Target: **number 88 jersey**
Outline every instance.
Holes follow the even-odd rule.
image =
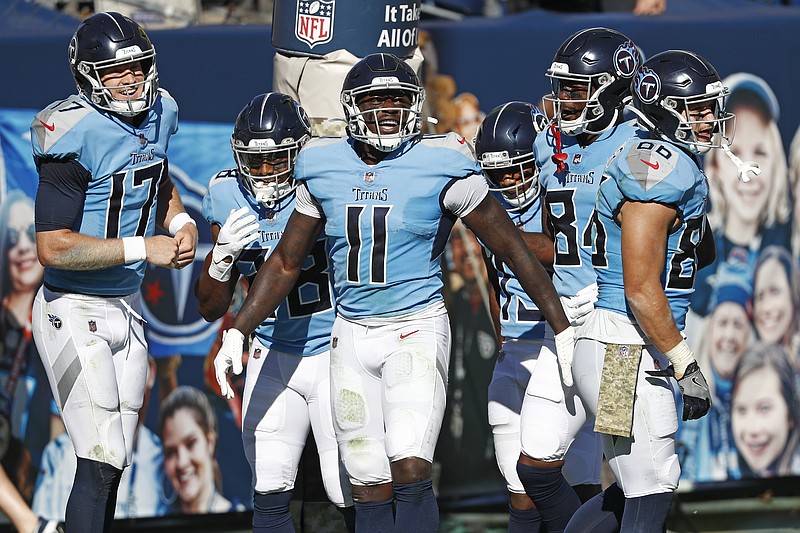
[[[314,355],[329,350],[330,333],[334,318],[333,306],[334,302],[329,276],[329,263],[323,233],[304,263],[297,283],[273,314],[255,329],[255,334],[263,346],[294,355]],[[245,189],[236,169],[220,171],[210,180],[208,192],[203,200],[202,213],[208,222],[222,227],[232,210],[247,206],[257,218],[259,226],[259,238],[247,245],[236,259],[236,267],[240,273],[252,282],[261,266],[277,244],[294,209],[295,195],[291,193],[272,209],[266,208],[255,200]]]
[[[697,269],[696,247],[702,239],[705,226],[706,203],[709,191],[706,177],[691,157],[671,144],[655,140],[645,140],[634,137],[628,141],[608,165],[598,192],[593,236],[594,242],[593,258],[599,290],[597,307],[634,317],[626,301],[622,277],[621,232],[616,215],[626,201],[655,202],[677,209],[677,223],[668,236],[665,265],[662,275],[662,283],[678,328],[683,329],[690,296],[694,290],[694,281]]]

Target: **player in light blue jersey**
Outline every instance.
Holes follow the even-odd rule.
[[[306,259],[296,285],[273,314],[256,327],[250,346],[244,390],[242,436],[246,456],[252,469],[254,496],[253,531],[295,531],[289,507],[298,467],[308,433],[312,429],[319,453],[324,486],[331,501],[338,507],[352,509],[349,483],[340,461],[333,429],[330,401],[329,368],[330,333],[334,318],[334,301],[329,279],[328,259],[323,235]],[[295,204],[294,162],[300,149],[310,138],[310,125],[304,109],[289,96],[279,93],[266,93],[254,97],[237,116],[231,141],[236,168],[221,171],[212,178],[203,201],[203,215],[210,224],[214,246],[207,256],[197,287],[201,313],[207,321],[218,320],[228,311],[241,275],[251,282],[280,239]],[[234,396],[225,374],[226,366],[218,367],[221,393],[229,399]]]
[[[438,532],[438,510],[432,487],[432,458],[443,417],[450,348],[449,322],[443,302],[440,257],[457,216],[512,270],[556,331],[574,335],[545,269],[528,249],[499,202],[488,194],[487,184],[468,142],[456,134],[424,136],[420,134],[424,91],[413,69],[391,54],[370,54],[353,67],[344,81],[341,97],[348,123],[348,137],[315,139],[305,145],[297,159],[295,176],[300,182],[295,210],[276,249],[262,266],[218,354],[232,365],[241,354],[241,335],[251,333],[279,304],[295,284],[303,262],[324,227],[333,267],[337,309],[331,340],[331,399],[339,448],[350,479],[356,510],[357,532]]]
[[[603,169],[608,160],[636,130],[634,123],[624,121],[623,110],[631,79],[640,63],[638,50],[631,40],[617,31],[605,28],[591,28],[577,32],[565,40],[556,52],[547,74],[552,83],[552,93],[544,97],[544,106],[553,113],[552,123],[536,139],[534,146],[542,189],[543,229],[553,257],[553,281],[573,326],[579,326],[592,309],[596,296],[595,276],[591,261],[592,252],[591,237],[595,200]],[[550,533],[562,531],[581,502],[599,492],[602,449],[592,423],[573,386],[569,361],[555,359],[557,339],[549,329],[545,335],[545,349],[540,356],[522,407],[522,434],[518,470],[528,496],[534,501]],[[573,457],[584,459],[563,470],[564,459],[570,449]],[[558,375],[559,364],[564,378],[562,385]]]
[[[488,417],[493,433],[495,455],[509,492],[509,533],[536,532],[541,530],[541,516],[527,496],[516,472],[516,465],[520,452],[520,413],[529,379],[542,348],[546,323],[541,313],[524,291],[512,271],[487,251],[486,258],[487,269],[494,288],[494,297],[490,301],[493,320],[502,344],[488,391]],[[540,192],[533,152],[533,142],[548,120],[540,111],[529,103],[514,101],[498,106],[486,115],[475,136],[476,156],[490,182],[490,190],[501,203],[524,238],[542,230]],[[548,243],[536,256],[545,263],[543,256],[548,252],[552,255],[552,245]]]
[[[40,178],[35,207],[37,251],[45,270],[44,285],[35,298],[32,317],[35,342],[77,456],[77,469],[66,512],[66,530],[88,532],[110,531],[121,472],[131,462],[138,412],[143,400],[148,363],[138,291],[147,264],[179,269],[193,262],[198,237],[196,226],[185,210],[168,172],[167,153],[170,138],[177,130],[177,104],[166,92],[159,89],[154,47],[142,28],[134,21],[115,12],[93,14],[80,24],[69,45],[69,62],[80,94],[55,102],[36,115],[31,128],[33,155]],[[173,235],[154,236],[156,224]]]
[[[604,452],[618,483],[586,504],[569,523],[568,531],[665,531],[667,517],[681,471],[673,440],[679,424],[670,376],[675,376],[683,398],[683,420],[702,418],[710,408],[711,398],[707,383],[682,333],[696,271],[713,260],[713,237],[706,223],[707,179],[699,167],[697,155],[727,143],[726,126],[731,116],[724,111],[724,96],[727,92],[713,66],[695,53],[671,50],[653,56],[638,70],[632,87],[634,110],[647,134],[632,137],[607,165],[597,197],[592,256],[599,290],[596,308],[579,331],[573,367],[578,392],[591,413],[597,416],[596,430],[602,434]],[[624,492],[624,511],[621,516],[608,512],[605,498],[619,498]]]

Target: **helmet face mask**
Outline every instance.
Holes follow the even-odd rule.
[[[667,51],[653,57],[642,66],[632,85],[633,101],[636,112],[644,126],[666,140],[681,145],[692,154],[703,155],[712,149],[731,144],[735,131],[735,117],[725,111],[725,102],[728,92],[713,67],[705,59],[691,52],[679,51]]]
[[[509,212],[524,210],[539,196],[541,189],[538,179],[538,170],[535,164],[533,153],[516,157],[508,157],[507,152],[488,152],[483,154],[480,162],[491,184],[488,190],[502,194],[504,200],[510,207]],[[509,180],[514,180],[507,185]]]
[[[348,134],[355,140],[368,144],[383,152],[391,152],[404,142],[416,136],[421,132],[422,110],[425,94],[414,71],[404,62],[394,55],[380,53],[368,56],[357,63],[350,71],[346,77],[340,97],[347,123]]]
[[[591,28],[577,33],[566,40],[558,50],[546,75],[551,81],[552,93],[543,99],[553,106],[557,125],[562,132],[568,135],[591,134],[601,134],[615,124],[628,97],[630,82],[641,62],[640,55],[633,42],[618,32],[605,28]]]
[[[591,134],[600,133],[609,125],[614,124],[618,115],[618,109],[609,110],[608,116],[599,99],[602,94],[615,80],[609,73],[588,76],[564,74],[554,74],[554,70],[561,69],[568,66],[558,67],[553,64],[547,74],[551,79],[552,94],[544,96],[544,100],[552,103],[559,130],[568,135],[577,135],[583,133]],[[606,126],[600,126],[601,119],[610,117],[610,120],[603,120]]]
[[[268,93],[256,96],[238,115],[231,140],[231,144],[240,179],[247,190],[256,201],[268,208],[272,208],[294,191],[298,184],[293,176],[294,163],[300,149],[310,137],[310,123],[304,110],[289,96],[279,93]]]
[[[474,140],[476,155],[481,166],[490,181],[490,191],[501,194],[509,212],[522,211],[532,204],[541,192],[533,147],[537,132],[545,126],[546,118],[533,106],[524,102],[510,102],[497,107],[490,112],[479,127]]]
[[[158,91],[158,77],[155,58],[155,49],[143,29],[136,22],[115,12],[95,14],[83,21],[73,36],[69,48],[69,60],[79,93],[100,109],[130,118],[150,109],[155,101]]]

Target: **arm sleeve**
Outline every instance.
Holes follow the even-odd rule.
[[[306,183],[301,181],[296,190],[296,199],[295,210],[301,213],[314,218],[323,218],[323,212],[319,204],[309,191],[306,185]]]
[[[488,185],[486,179],[483,174],[472,174],[466,178],[457,180],[453,184],[445,193],[443,204],[446,210],[451,212],[460,218],[469,214],[474,208],[478,206],[488,193]]]
[[[42,162],[39,169],[39,182],[35,205],[35,223],[37,232],[64,229],[74,229],[78,227],[81,219],[86,196],[86,192],[91,176],[88,170],[73,160],[51,160]]]

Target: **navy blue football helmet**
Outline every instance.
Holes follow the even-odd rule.
[[[274,92],[257,95],[241,110],[235,122],[231,143],[239,174],[246,188],[257,201],[270,209],[294,191],[297,185],[293,175],[294,163],[300,149],[311,136],[310,122],[304,109],[291,97],[281,93]],[[273,171],[268,175],[262,175],[258,172],[266,161]]]
[[[489,190],[501,193],[504,199],[511,207],[508,211],[518,211],[527,208],[539,195],[541,189],[538,180],[538,168],[536,167],[533,146],[537,134],[545,128],[547,121],[544,115],[534,106],[526,102],[513,101],[494,108],[484,119],[477,131],[474,142],[477,157],[492,185]],[[506,176],[519,173],[518,181],[508,186],[500,185]]]
[[[101,12],[87,18],[80,24],[71,40],[68,53],[70,65],[79,93],[99,108],[124,116],[134,116],[149,109],[155,100],[158,89],[158,78],[155,57],[155,49],[142,27],[131,19],[116,12]],[[145,77],[143,81],[120,87],[132,92],[143,86],[142,94],[137,98],[126,101],[114,99],[101,81],[103,70],[120,65],[139,61]]]
[[[723,143],[731,145],[735,123],[733,115],[725,111],[725,101],[728,91],[714,67],[702,57],[690,51],[671,50],[657,54],[644,63],[637,73],[632,85],[634,110],[639,117],[642,124],[660,137],[683,146],[691,152],[697,154],[707,153],[711,148],[720,148]],[[711,118],[704,117],[694,118],[690,108],[705,107],[711,110]],[[694,130],[704,128],[712,133],[707,141],[699,138]]]
[[[546,74],[551,80],[552,94],[545,96],[545,100],[552,103],[558,127],[563,133],[570,135],[602,133],[615,124],[629,96],[631,81],[642,61],[639,50],[629,38],[614,30],[600,27],[582,30],[569,37],[558,49]],[[560,93],[563,86],[586,85],[586,98],[561,98]],[[566,102],[583,105],[582,111],[577,118],[566,120],[562,115],[562,108]]]
[[[345,77],[340,97],[347,123],[348,134],[354,139],[371,145],[384,152],[391,152],[403,142],[419,134],[421,130],[422,114],[422,107],[425,97],[425,92],[415,72],[406,62],[394,55],[386,53],[375,53],[367,56],[354,65]],[[411,99],[411,108],[393,108],[400,111],[400,125],[397,133],[389,135],[373,132],[367,126],[367,117],[370,122],[376,122],[376,109],[360,110],[357,103],[361,96],[378,91],[397,90],[407,93]]]

